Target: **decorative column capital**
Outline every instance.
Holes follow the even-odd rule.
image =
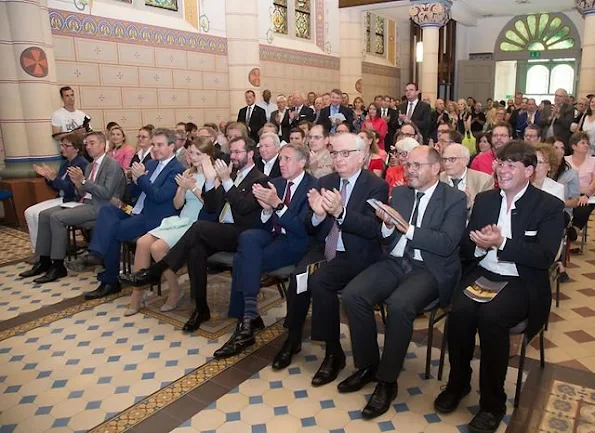
[[[591,15],[595,14],[595,0],[575,0],[576,6],[580,13],[584,16]]]
[[[452,0],[434,0],[430,1],[426,0],[410,0],[413,4],[410,8],[410,18],[423,29],[424,28],[432,27],[439,28],[445,25],[450,19],[450,9],[452,4]],[[592,3],[595,0],[591,0]]]

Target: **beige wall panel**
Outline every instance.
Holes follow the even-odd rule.
[[[180,88],[195,89],[203,87],[202,78],[202,72],[186,70],[173,70],[173,88]]]
[[[96,131],[100,131],[103,132],[105,127],[103,110],[87,109],[89,110],[84,110],[85,114],[91,118],[90,124],[92,129]]]
[[[94,108],[98,109],[107,108],[121,108],[122,104],[121,95],[121,91],[119,88],[97,87],[88,87],[80,86],[81,99],[81,103],[80,105],[83,110],[86,108]]]
[[[218,108],[216,109],[205,110],[204,115],[204,122],[214,122],[218,124],[220,121],[237,120],[237,113],[230,117],[230,110],[227,108]]]
[[[97,86],[101,84],[99,76],[98,65],[91,63],[74,62],[64,61],[56,61],[57,77],[57,81],[60,83],[88,85],[92,85]]]
[[[173,87],[172,71],[168,69],[164,69],[150,68],[139,67],[139,85],[143,87],[148,87],[171,88]]]
[[[155,65],[159,67],[175,68],[186,69],[187,67],[186,55],[186,51],[170,49],[159,48],[155,48]]]
[[[158,93],[159,107],[189,107],[189,95],[187,90],[158,89]]]
[[[132,44],[118,43],[119,63],[123,65],[148,66],[155,66],[155,57],[154,48]]]
[[[122,66],[100,65],[100,73],[102,85],[109,86],[137,87],[139,84],[139,76],[137,67],[129,66]]]
[[[176,109],[175,112],[176,123],[179,122],[191,122],[196,124],[200,127],[205,123],[204,116],[206,110],[194,108],[187,109]]]
[[[190,106],[199,107],[217,107],[217,91],[213,90],[190,90],[189,99],[190,97]]]
[[[217,55],[215,57],[216,71],[218,72],[222,72],[226,73],[228,70],[228,60],[227,56]]]
[[[187,59],[188,69],[194,70],[216,72],[216,58],[221,57],[219,56],[208,54],[192,52],[187,51]]]
[[[74,42],[74,38],[72,37],[53,35],[54,54],[57,60],[76,60],[75,47]]]
[[[158,108],[158,102],[157,89],[147,88],[123,88],[122,93],[123,107],[128,108],[138,107],[143,108]]]
[[[229,79],[228,75],[218,72],[214,73],[204,72],[203,75],[203,87],[206,89],[225,90],[229,90]]]
[[[177,122],[175,116],[174,109],[151,109],[149,110],[143,110],[142,115],[143,125],[152,124],[156,127],[160,127],[173,128]]]
[[[76,38],[75,41],[76,56],[78,61],[117,64],[118,62],[118,52],[116,43],[80,38]]]
[[[19,59],[15,58],[15,54],[12,45],[8,44],[0,44],[0,57],[2,60],[0,63],[0,77],[2,77],[2,80],[19,80],[19,71],[21,68],[18,63]],[[4,94],[3,97],[4,100]]]
[[[230,96],[228,91],[217,91],[217,106],[222,107],[229,107],[230,105]]]
[[[104,110],[104,125],[113,120],[126,130],[134,130],[135,134],[131,135],[127,133],[127,143],[135,146],[137,141],[136,137],[136,132],[143,124],[141,110]]]

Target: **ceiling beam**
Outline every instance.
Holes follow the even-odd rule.
[[[345,8],[350,7],[370,5],[375,4],[393,2],[402,2],[406,0],[339,0],[339,8]]]

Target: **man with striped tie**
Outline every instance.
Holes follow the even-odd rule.
[[[203,189],[204,211],[209,214],[219,216],[217,221],[198,220],[182,237],[163,259],[148,268],[127,276],[124,280],[136,286],[160,282],[162,272],[169,268],[175,272],[187,264],[192,294],[197,307],[183,329],[185,331],[192,332],[199,328],[201,323],[210,319],[210,313],[207,301],[207,258],[218,251],[235,252],[237,248],[239,235],[245,230],[255,227],[260,223],[261,208],[252,192],[252,186],[258,183],[266,186],[266,176],[254,167],[255,143],[251,138],[239,137],[229,141],[231,160],[229,165],[220,160],[216,160],[214,166],[207,163],[203,168],[205,183]]]

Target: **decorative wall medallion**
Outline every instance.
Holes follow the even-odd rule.
[[[363,82],[361,78],[357,80],[355,84],[355,89],[359,94],[363,93]]]
[[[258,68],[254,68],[249,72],[248,79],[249,83],[253,86],[258,87],[260,87],[260,82],[261,84],[260,77],[260,69]]]
[[[48,76],[48,62],[47,57],[43,49],[38,47],[29,47],[22,52],[20,58],[20,63],[23,70],[30,75],[37,78],[42,78]]]

